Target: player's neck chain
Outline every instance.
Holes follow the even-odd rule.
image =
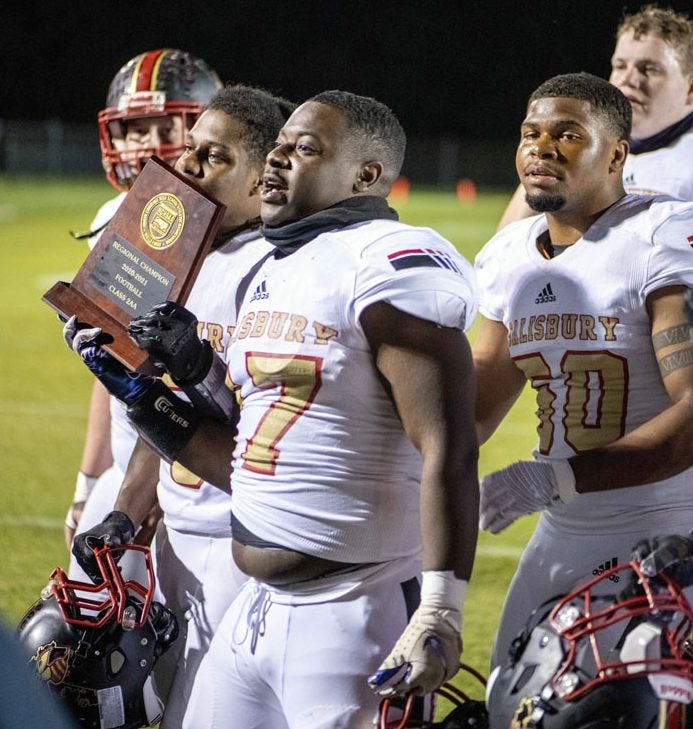
[[[636,154],[653,151],[669,145],[685,133],[693,128],[693,111],[691,113],[679,121],[654,135],[641,140],[631,139],[630,144],[630,149],[631,153]]]
[[[379,219],[398,220],[398,213],[388,206],[386,199],[375,196],[358,196],[347,199],[303,219],[280,226],[262,226],[262,233],[267,241],[278,248],[282,255],[289,255],[324,232],[341,228],[363,222]]]

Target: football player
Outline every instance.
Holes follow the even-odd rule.
[[[685,532],[693,521],[693,343],[683,309],[683,294],[693,283],[693,260],[689,242],[693,233],[693,202],[625,193],[622,179],[630,132],[631,104],[614,85],[585,73],[560,75],[543,84],[530,96],[516,157],[518,173],[535,215],[499,232],[478,254],[475,263],[480,285],[481,326],[473,350],[478,384],[477,419],[481,442],[491,436],[528,381],[536,392],[539,440],[532,461],[520,461],[482,480],[481,527],[497,534],[523,514],[542,512],[537,527],[524,552],[505,601],[492,661],[499,663],[535,605],[569,590],[577,581],[628,561],[632,543],[658,533]]]
[[[158,49],[140,54],[128,61],[117,73],[110,84],[105,108],[98,115],[100,146],[106,177],[120,193],[100,207],[88,235],[90,248],[95,245],[101,232],[112,218],[142,167],[153,154],[172,164],[183,151],[186,134],[221,84],[218,75],[202,60],[179,49]],[[96,524],[113,504],[137,436],[125,419],[118,404],[110,401],[107,392],[96,382],[92,391],[86,435],[73,501],[68,510],[65,525],[65,539],[69,550],[78,524],[83,530]],[[73,579],[83,580],[87,577],[73,558],[68,572]],[[88,499],[87,512],[82,513]]]
[[[630,101],[633,112],[630,152],[624,167],[624,188],[629,192],[652,194],[666,194],[685,200],[693,200],[693,165],[681,161],[693,159],[693,20],[668,8],[646,5],[633,14],[624,17],[617,29],[615,49],[611,61],[612,70],[609,80],[621,90]],[[534,214],[525,201],[525,189],[520,184],[502,217],[498,229],[515,220]]]
[[[457,671],[461,646],[461,612],[475,552],[478,515],[477,449],[473,418],[474,384],[469,347],[464,332],[476,313],[474,269],[433,230],[402,225],[385,199],[402,165],[406,135],[390,109],[373,99],[333,90],[306,101],[287,120],[266,160],[262,196],[263,233],[276,250],[254,272],[240,300],[239,319],[226,355],[229,381],[237,388],[241,404],[235,443],[151,377],[130,378],[86,335],[73,340],[86,363],[128,406],[129,417],[168,460],[177,462],[217,484],[232,486],[233,554],[239,568],[251,577],[224,617],[201,664],[183,726],[258,729],[371,727],[381,697],[433,691]]]
[[[184,310],[170,303],[158,306],[151,315],[134,321],[130,329],[156,346],[156,356],[167,360],[175,391],[204,407],[193,385],[197,370],[225,353],[236,324],[237,288],[255,262],[275,250],[260,236],[260,186],[265,156],[293,105],[256,88],[234,85],[217,92],[186,137],[184,151],[174,167],[227,207],[213,251],[205,258]],[[245,579],[231,558],[231,503],[228,491],[216,488],[178,463],[165,463],[144,442],[138,442],[128,465],[121,492],[99,516],[102,522],[76,536],[73,551],[79,563],[93,576],[95,568],[93,547],[107,539],[110,544],[128,543],[157,500],[163,512],[163,523],[156,532],[155,545],[157,585],[160,599],[176,614],[183,637],[159,663],[154,676],[157,691],[166,703],[161,729],[180,727],[200,663],[223,616]],[[235,401],[225,384],[225,366],[220,366],[215,392]],[[172,348],[176,352],[172,360],[166,357]],[[197,339],[199,330],[205,344]]]

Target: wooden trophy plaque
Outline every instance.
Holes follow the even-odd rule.
[[[144,314],[155,305],[168,300],[184,305],[204,259],[211,247],[226,207],[206,194],[160,159],[152,157],[146,164],[128,194],[71,283],[57,282],[41,298],[66,318],[76,314],[81,323],[99,327],[114,339],[103,348],[132,370],[147,373],[157,372],[147,356],[128,336],[127,327],[131,320]]]

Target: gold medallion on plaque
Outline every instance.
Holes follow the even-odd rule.
[[[185,221],[185,210],[181,201],[177,196],[171,193],[160,193],[151,199],[143,209],[140,221],[140,231],[145,243],[152,248],[160,250],[172,246],[178,239],[182,231]]]

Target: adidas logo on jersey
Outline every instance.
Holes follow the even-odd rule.
[[[252,302],[258,300],[269,299],[269,294],[266,287],[266,282],[262,281],[256,288],[250,300]]]
[[[536,304],[543,304],[557,301],[556,300],[556,296],[554,294],[550,283],[548,283],[539,293],[535,301]]]
[[[595,576],[600,576],[605,572],[609,570],[618,566],[618,560],[617,556],[607,560],[603,563],[598,565],[591,573]],[[620,582],[620,576],[616,574],[611,574],[613,575],[609,575],[608,579],[614,582]]]

